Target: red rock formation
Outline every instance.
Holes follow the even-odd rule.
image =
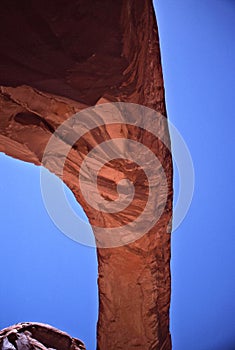
[[[3,350],[53,350],[85,350],[84,344],[79,340],[71,337],[67,334],[51,326],[39,323],[22,323],[3,329],[0,333],[0,348]]]
[[[151,108],[166,116],[163,84],[157,28],[151,0],[119,0],[115,1],[105,0],[60,0],[53,2],[32,0],[12,1],[3,0],[1,6],[0,34],[1,38],[0,55],[0,151],[19,159],[39,165],[41,164],[45,148],[51,136],[61,123],[86,107],[111,101],[133,102]],[[166,350],[171,349],[171,341],[169,331],[170,277],[170,240],[169,227],[172,211],[172,165],[170,152],[163,144],[144,130],[137,130],[134,126],[128,125],[120,133],[127,138],[142,142],[156,154],[165,172],[168,185],[168,194],[163,213],[158,221],[147,234],[133,242],[119,247],[97,249],[99,266],[99,317],[97,329],[97,346],[99,350],[125,349]],[[113,215],[95,211],[85,201],[77,180],[81,164],[88,151],[100,142],[111,139],[115,133],[108,125],[89,132],[73,146],[66,161],[62,179],[70,188],[78,201],[83,207],[92,225],[108,227],[117,226],[117,222],[124,222],[138,216],[143,210],[148,192],[148,186],[141,171],[136,173],[136,167],[117,161],[103,169],[98,179],[100,192],[104,198],[114,199],[116,184],[111,175],[118,172],[135,180],[139,191],[135,202],[121,215]],[[168,130],[165,126],[160,130],[161,138],[169,142]],[[155,197],[160,199],[153,209],[162,204],[161,195],[156,185]]]

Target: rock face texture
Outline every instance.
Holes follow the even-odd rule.
[[[3,350],[69,350],[85,350],[84,344],[79,340],[71,337],[67,334],[59,330],[48,325],[37,323],[22,323],[3,329],[0,333],[0,348]]]
[[[151,0],[71,0],[43,1],[33,0],[11,1],[1,0],[0,38],[0,151],[19,159],[39,165],[43,164],[51,170],[50,165],[42,161],[45,148],[52,135],[63,122],[76,113],[90,106],[104,104],[108,102],[131,102],[151,108],[166,117],[166,113],[158,34],[154,12]],[[97,327],[97,350],[131,349],[152,350],[171,350],[171,339],[169,330],[170,280],[170,227],[172,212],[172,163],[170,151],[163,143],[151,134],[132,125],[126,125],[124,129],[117,125],[115,129],[110,126],[100,126],[86,133],[83,138],[71,146],[61,178],[73,192],[77,200],[83,207],[93,227],[117,227],[119,222],[125,222],[138,216],[144,208],[149,188],[143,173],[130,163],[117,160],[103,167],[98,177],[98,184],[101,196],[111,201],[115,199],[117,181],[128,177],[136,184],[137,194],[134,201],[126,210],[116,215],[95,210],[84,199],[77,179],[83,159],[93,147],[103,142],[119,135],[145,144],[157,156],[163,167],[167,181],[168,193],[161,217],[146,234],[134,242],[116,247],[103,248],[99,243],[97,249],[99,268],[98,284],[99,288],[99,317]],[[47,343],[33,331],[34,327],[40,330],[42,326],[27,325],[16,328],[20,335],[25,334],[24,328],[47,349],[51,347],[60,350],[59,346]],[[169,145],[169,136],[166,124],[160,131],[162,139]],[[156,182],[156,206],[162,206],[161,193]],[[58,334],[53,328],[45,328],[49,332],[42,333],[56,339]],[[71,129],[66,134],[57,136],[66,144]],[[63,347],[63,349],[83,349],[78,343],[77,347]],[[0,335],[7,338],[8,331],[4,330]],[[6,349],[8,340],[1,340]],[[32,338],[28,332],[25,336]],[[54,162],[58,160],[55,155]]]

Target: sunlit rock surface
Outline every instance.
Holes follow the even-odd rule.
[[[157,26],[151,0],[119,0],[115,1],[105,0],[60,0],[53,2],[33,0],[11,1],[2,0],[1,5],[0,38],[0,151],[19,159],[40,165],[48,141],[59,125],[73,115],[87,107],[108,102],[132,102],[149,107],[166,116],[164,93]],[[98,284],[99,288],[99,318],[97,328],[97,349],[102,350],[126,349],[163,350],[171,349],[171,341],[169,329],[170,281],[170,237],[169,228],[172,212],[172,167],[171,154],[161,142],[157,142],[143,130],[137,130],[133,127],[128,126],[121,132],[123,136],[143,143],[155,153],[160,161],[165,172],[168,184],[168,195],[163,214],[151,230],[137,241],[118,247],[97,249],[99,268]],[[142,211],[148,192],[148,186],[141,171],[138,175],[140,205],[130,205],[124,215],[116,216],[95,211],[85,201],[77,180],[81,164],[88,151],[100,143],[113,137],[113,129],[100,127],[89,133],[72,147],[66,162],[62,179],[73,192],[77,200],[83,207],[92,225],[111,227],[129,220]],[[123,174],[130,173],[127,163],[115,163],[103,169],[98,179],[101,195],[114,200],[116,182],[111,180],[117,169]],[[161,137],[169,141],[168,129],[163,127]]]

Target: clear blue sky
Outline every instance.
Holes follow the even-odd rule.
[[[182,224],[172,236],[172,284],[171,327],[173,342],[173,350],[235,350],[235,272],[235,226],[234,222],[235,206],[235,168],[234,151],[235,131],[234,108],[235,76],[235,43],[234,39],[235,1],[229,0],[157,0],[156,5],[160,35],[168,114],[170,119],[180,131],[186,141],[192,155],[195,171],[195,192],[190,211]],[[10,158],[0,154],[0,188],[1,222],[0,249],[1,282],[0,291],[0,328],[22,321],[35,321],[49,323],[83,340],[86,344],[88,350],[94,350],[97,313],[97,267],[95,249],[82,246],[70,240],[59,231],[50,220],[43,205],[40,191],[39,168]]]

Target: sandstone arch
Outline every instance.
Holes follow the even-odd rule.
[[[54,130],[65,120],[75,113],[89,106],[110,101],[133,102],[152,108],[166,116],[158,33],[153,7],[151,0],[104,1],[96,0],[73,0],[69,2],[62,0],[55,2],[28,0],[10,2],[2,0],[0,28],[1,43],[0,52],[0,151],[19,159],[40,165],[45,147]],[[97,328],[97,348],[101,350],[124,349],[169,350],[171,346],[169,327],[170,281],[170,235],[167,228],[172,216],[172,168],[171,155],[159,144],[155,144],[155,150],[165,170],[169,187],[169,193],[164,212],[157,224],[149,232],[136,242],[116,248],[98,248],[99,276],[99,318]],[[103,219],[102,215],[95,217],[85,202],[76,181],[82,157],[88,146],[94,147],[89,136],[85,144],[79,146],[79,150],[72,150],[66,165],[63,178],[85,210],[91,224]],[[110,190],[108,178],[103,187],[104,194]],[[143,134],[138,132],[137,139],[143,138]],[[170,138],[166,129],[165,132],[164,138]]]

